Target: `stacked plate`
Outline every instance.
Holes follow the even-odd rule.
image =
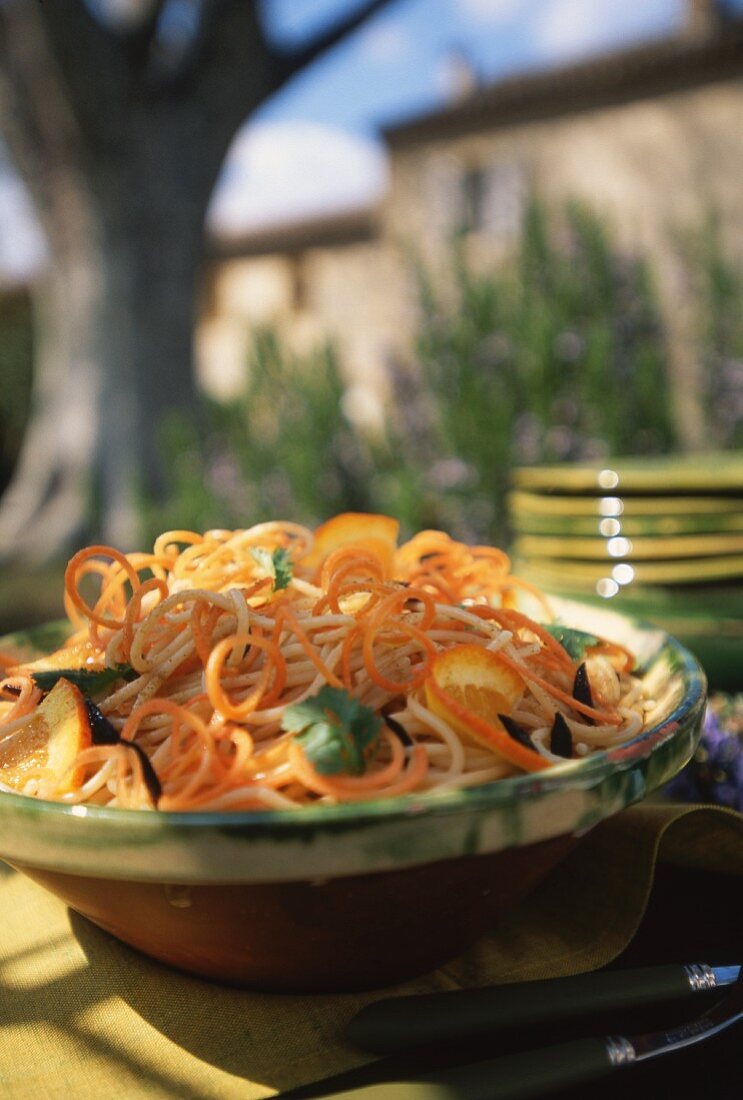
[[[547,591],[597,602],[614,601],[618,608],[657,623],[684,642],[704,663],[712,686],[724,690],[743,690],[743,452],[727,452],[657,459],[612,459],[601,465],[566,465],[518,468],[513,473],[509,505],[515,571]]]

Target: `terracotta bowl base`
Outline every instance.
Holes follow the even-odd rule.
[[[165,884],[84,877],[24,866],[17,867],[90,921],[149,956],[191,974],[258,991],[305,993],[355,991],[391,985],[433,969],[458,955],[528,893],[576,845],[575,837],[565,836],[488,855],[465,857],[399,870],[324,880],[250,884]]]

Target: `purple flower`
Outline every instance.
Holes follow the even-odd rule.
[[[673,800],[693,802],[709,802],[743,811],[743,695],[733,697],[717,695],[710,698],[698,747],[691,761],[665,788],[665,794]]]

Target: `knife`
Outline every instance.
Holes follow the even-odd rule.
[[[637,1063],[690,1046],[714,1035],[743,1019],[743,976],[739,974],[731,992],[704,1014],[689,1023],[668,1030],[633,1036],[618,1035],[584,1039],[546,1048],[413,1076],[405,1080],[383,1082],[345,1091],[333,1093],[333,1100],[527,1100],[555,1090],[592,1081]]]
[[[362,1009],[347,1025],[346,1038],[354,1045],[377,1054],[390,1054],[413,1047],[430,1046],[446,1042],[487,1038],[499,1031],[602,1012],[676,1000],[729,985],[738,979],[740,966],[668,965],[629,970],[603,971],[562,978],[525,982],[502,986],[382,999]]]

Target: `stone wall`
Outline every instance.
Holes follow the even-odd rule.
[[[415,329],[414,293],[404,250],[414,245],[433,272],[446,269],[452,232],[467,227],[472,261],[487,266],[507,255],[516,240],[524,204],[533,191],[547,201],[579,198],[601,215],[623,249],[650,254],[666,319],[677,380],[675,398],[683,439],[690,448],[707,444],[700,394],[701,384],[692,335],[693,316],[684,268],[679,259],[679,234],[699,227],[711,209],[717,213],[730,257],[743,259],[743,80],[725,80],[681,92],[500,128],[494,123],[493,130],[392,148],[390,188],[381,212],[379,238],[372,241],[305,251],[299,255],[237,260],[224,264],[216,276],[212,310],[205,327],[213,341],[202,340],[204,376],[216,378],[216,333],[227,328],[241,336],[234,345],[243,361],[252,323],[274,323],[295,347],[326,334],[338,342],[350,373],[377,388],[388,359],[406,355]]]
[[[737,79],[657,98],[440,142],[399,151],[393,163],[385,229],[391,240],[417,239],[433,268],[445,265],[446,239],[467,214],[464,180],[478,171],[482,177],[481,219],[469,247],[472,258],[486,265],[508,248],[518,227],[521,208],[533,190],[547,200],[581,199],[601,215],[623,249],[650,255],[669,333],[670,348],[678,382],[674,393],[683,440],[690,448],[707,444],[701,398],[701,380],[694,352],[693,317],[684,267],[679,258],[679,235],[699,227],[712,209],[717,213],[728,254],[743,261],[743,81]]]

